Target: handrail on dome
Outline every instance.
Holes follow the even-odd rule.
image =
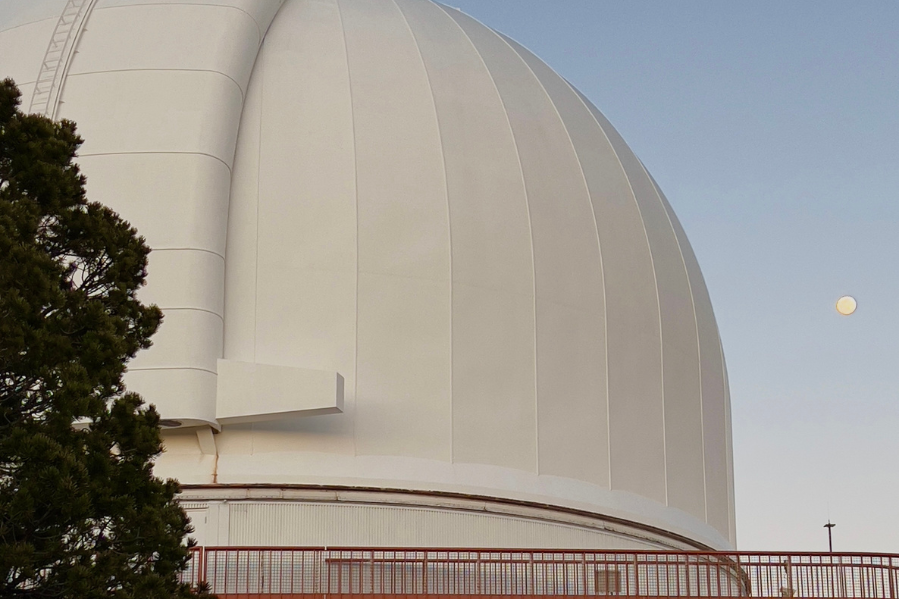
[[[194,585],[205,582],[222,599],[278,597],[284,598],[400,596],[467,597],[537,597],[612,596],[654,597],[796,597],[872,599],[899,599],[899,555],[856,553],[746,552],[681,552],[661,551],[396,548],[207,547],[193,549],[192,560],[182,579]]]

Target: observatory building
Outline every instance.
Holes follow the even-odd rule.
[[[519,547],[606,549],[729,549],[735,544],[729,396],[722,349],[707,289],[684,231],[655,181],[604,116],[577,90],[524,47],[455,9],[427,0],[1,0],[0,5],[0,77],[12,77],[23,91],[23,109],[76,121],[85,140],[78,160],[88,180],[88,198],[110,205],[139,230],[153,250],[143,300],[160,305],[166,316],[152,347],[132,361],[126,381],[162,414],[166,449],[156,474],[178,479],[200,543],[209,546]]]

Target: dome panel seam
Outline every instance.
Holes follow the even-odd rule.
[[[607,446],[609,453],[609,487],[611,490],[611,433],[609,421],[609,391],[608,382],[609,378],[608,355],[607,314],[605,278],[605,272],[602,255],[602,250],[595,210],[590,189],[581,159],[564,119],[546,87],[540,78],[527,62],[510,42],[510,38],[499,32],[495,32],[521,61],[537,83],[557,116],[570,146],[582,178],[585,195],[593,220],[593,227],[595,234],[600,267],[600,276],[603,301],[603,322],[605,350],[604,355],[605,364],[606,404],[606,430]],[[556,305],[566,305],[561,302],[555,301]],[[537,296],[535,283],[535,301]]]
[[[696,334],[697,356],[697,372],[699,380],[700,412],[699,417],[701,437],[702,455],[703,490],[703,503],[705,519],[708,524],[708,488],[706,468],[705,439],[705,425],[702,410],[704,396],[702,384],[702,349],[700,341],[699,322],[692,282],[682,247],[670,213],[662,196],[662,192],[654,179],[649,173],[642,161],[638,161],[643,171],[649,180],[658,201],[666,217],[671,231],[674,236],[689,291],[693,316],[693,323]]]
[[[359,311],[360,250],[359,239],[359,188],[358,165],[358,148],[352,76],[350,65],[348,40],[343,18],[343,9],[339,0],[333,0],[336,9],[341,32],[343,37],[344,56],[346,69],[352,131],[353,137],[353,190],[355,209],[355,264],[354,317],[354,344],[353,348],[354,362],[353,389],[353,403],[354,407],[358,399]],[[353,455],[358,457],[357,436],[357,416],[354,409],[352,421],[352,433]]]
[[[495,79],[478,47],[465,30],[448,11],[448,7],[438,3],[434,2],[437,7],[447,14],[454,26],[458,28],[462,35],[468,42],[476,55],[493,87],[505,118],[522,181],[528,225],[529,241],[531,252],[533,303],[533,309],[534,319],[533,323],[534,373],[534,399],[535,444],[534,467],[535,473],[539,475],[539,448],[537,392],[537,362],[538,358],[537,323],[536,262],[534,248],[534,241],[529,192],[523,168],[519,146],[506,105]],[[482,24],[491,34],[496,32]],[[467,15],[459,11],[463,16],[475,20]]]
[[[430,74],[421,51],[421,47],[408,19],[396,0],[391,0],[399,13],[412,39],[426,79],[431,102],[434,110],[434,115],[442,166],[443,178],[443,191],[446,201],[449,276],[448,278],[450,298],[449,323],[449,346],[450,358],[449,371],[450,423],[450,461],[455,463],[455,446],[453,408],[454,354],[453,330],[454,324],[454,304],[453,250],[452,221],[446,155],[443,139],[441,122]]]
[[[602,125],[590,109],[582,95],[566,80],[566,84],[573,90],[585,107],[605,139],[620,168],[629,189],[639,216],[640,223],[643,230],[652,271],[658,312],[659,344],[660,381],[662,392],[662,434],[665,475],[664,479],[665,485],[665,504],[668,504],[667,463],[667,453],[664,422],[665,405],[664,396],[664,346],[662,325],[661,306],[658,284],[658,280],[652,248],[642,211],[630,178],[618,152]],[[612,476],[610,470],[610,483]]]

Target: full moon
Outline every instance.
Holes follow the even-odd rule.
[[[857,301],[851,296],[846,295],[840,298],[836,303],[836,308],[839,313],[846,316],[853,314],[856,310],[857,306]]]

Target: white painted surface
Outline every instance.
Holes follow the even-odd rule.
[[[182,500],[196,528],[195,539],[207,546],[271,546],[517,548],[623,549],[696,549],[687,539],[673,537],[664,531],[637,527],[628,524],[571,512],[563,512],[538,506],[497,502],[482,498],[384,492],[371,490],[224,487],[185,490]]]
[[[455,10],[422,0],[206,0],[99,0],[85,30],[63,89],[60,115],[75,119],[87,140],[80,157],[91,197],[110,205],[139,228],[155,251],[144,299],[160,304],[167,316],[152,348],[135,360],[126,379],[168,418],[215,427],[219,359],[342,373],[346,383],[343,413],[224,426],[215,439],[219,456],[204,454],[194,433],[167,431],[167,450],[158,471],[188,483],[324,484],[459,492],[559,505],[638,521],[724,548],[733,537],[733,485],[726,375],[712,308],[695,257],[672,210],[643,166],[598,110],[530,52]],[[0,47],[22,47],[22,53],[0,53],[0,66],[26,79],[38,64],[54,20],[52,11],[30,26],[23,4],[0,14]],[[289,395],[273,389],[263,400],[289,407]]]
[[[50,29],[41,49],[41,58],[49,40],[49,35],[63,10],[68,0],[3,0],[0,4],[0,32],[6,32],[21,26],[41,21],[48,21]],[[26,57],[17,55],[17,59],[33,60],[34,56]]]
[[[216,419],[220,424],[236,424],[326,414],[338,414],[343,411],[344,381],[340,373],[224,360],[218,360]]]
[[[252,2],[98,2],[89,17],[63,84],[59,116],[75,120],[86,141],[79,154],[91,197],[108,204],[139,228],[152,248],[149,284],[142,297],[161,306],[167,315],[152,347],[133,362],[126,379],[130,387],[139,391],[167,417],[189,425],[215,423],[216,363],[223,351],[225,249],[232,163],[245,92],[261,39],[280,5],[280,0]]]
[[[633,548],[666,549],[662,544],[643,543],[618,535],[588,529],[502,515],[429,508],[317,503],[278,503],[248,502],[230,504],[229,544],[236,546],[345,546],[372,547],[444,547],[519,548],[540,547],[597,549],[602,548]]]
[[[25,84],[31,84],[36,81],[47,46],[56,24],[56,18],[41,20],[9,29],[0,33],[0,78],[11,77],[20,87]],[[28,102],[23,102],[23,107],[27,108],[30,103],[30,97]],[[0,11],[5,6],[6,2],[0,2]],[[0,27],[7,28],[4,23]]]

